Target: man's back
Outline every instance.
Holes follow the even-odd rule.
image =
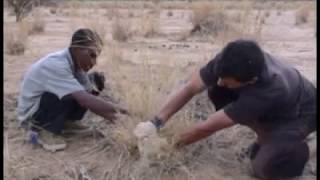
[[[301,111],[304,111],[303,107],[300,105],[308,99],[308,103],[315,107],[315,87],[294,68],[292,66],[284,64],[280,61],[267,53],[264,53],[265,61],[265,65],[256,83],[247,85],[241,88],[228,90],[233,94],[232,100],[224,106],[225,113],[233,120],[241,124],[246,125],[261,133],[273,131],[283,128],[287,123],[301,121]],[[209,97],[213,97],[213,94],[222,89],[226,90],[226,88],[220,88],[217,84],[218,77],[217,76],[215,70],[217,62],[221,60],[221,56],[219,53],[214,59],[209,62],[206,66],[201,69],[200,74],[202,79],[208,88]],[[215,103],[216,98],[220,98],[216,96],[210,99]],[[308,110],[312,114],[316,113],[315,109]],[[297,125],[293,127],[297,129],[300,124]]]
[[[66,94],[71,91],[78,90],[83,90],[83,87],[79,83],[74,77],[73,73],[74,69],[70,54],[69,55],[68,48],[60,51],[52,53],[42,58],[30,67],[24,76],[23,81],[21,87],[19,99],[18,104],[18,120],[23,121],[30,117],[38,108],[41,95],[45,92],[49,92],[54,93],[60,98]]]

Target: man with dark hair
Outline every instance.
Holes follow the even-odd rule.
[[[206,65],[192,75],[190,79],[180,90],[173,94],[160,110],[158,114],[150,121],[139,123],[134,131],[137,136],[148,136],[150,133],[160,129],[169,119],[174,114],[178,111],[195,95],[207,89],[209,98],[216,108],[216,112],[208,117],[206,121],[199,123],[181,133],[175,145],[179,148],[207,137],[219,130],[227,128],[238,124],[247,126],[253,130],[257,135],[257,140],[251,147],[250,159],[252,160],[252,164],[255,176],[264,179],[284,178],[298,176],[302,174],[304,167],[309,158],[309,148],[305,141],[306,137],[312,132],[316,131],[316,90],[314,86],[294,68],[284,64],[268,53],[261,50],[259,46],[253,41],[247,40],[238,40],[231,42]]]
[[[115,114],[117,111],[126,112],[125,110],[115,106],[97,97],[104,88],[104,83],[105,79],[102,73],[95,72],[88,74],[88,72],[96,63],[97,58],[102,51],[103,42],[97,33],[89,29],[80,29],[75,31],[72,37],[70,46],[60,51],[49,54],[33,64],[23,77],[17,108],[18,118],[22,126],[31,125],[33,130],[37,127],[48,131],[54,134],[50,137],[56,137],[62,133],[66,129],[84,129],[85,127],[78,122],[84,116],[88,109],[93,112],[111,121],[115,119]],[[61,144],[61,138],[56,138]],[[45,141],[44,136],[41,142]]]

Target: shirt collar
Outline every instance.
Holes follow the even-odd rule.
[[[66,57],[70,65],[70,67],[73,73],[75,73],[75,66],[73,61],[72,58],[70,51],[70,49],[69,48],[65,48],[64,51],[64,52],[66,55]]]

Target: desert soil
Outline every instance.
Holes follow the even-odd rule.
[[[84,171],[88,174],[88,179],[111,179],[109,174],[114,172],[115,167],[121,160],[119,154],[112,146],[110,152],[106,146],[94,151],[92,149],[99,146],[103,140],[90,137],[72,137],[67,139],[68,143],[67,149],[55,153],[47,152],[40,148],[32,146],[24,140],[25,132],[18,127],[15,111],[21,78],[31,64],[48,53],[67,47],[73,30],[92,21],[102,22],[105,31],[106,49],[99,59],[96,69],[106,72],[106,60],[110,59],[109,48],[116,44],[117,51],[120,55],[123,68],[128,70],[125,77],[119,80],[124,81],[135,75],[135,68],[141,66],[145,58],[152,67],[158,66],[164,69],[181,69],[183,75],[180,79],[185,79],[190,72],[201,64],[205,64],[209,59],[221,49],[223,44],[220,40],[191,37],[181,41],[179,34],[192,29],[190,19],[193,11],[186,9],[162,9],[156,19],[158,23],[158,34],[151,37],[132,36],[127,42],[119,43],[114,41],[111,36],[112,18],[106,15],[109,9],[84,7],[80,9],[62,8],[54,14],[50,12],[50,7],[42,7],[25,20],[29,21],[36,16],[41,16],[45,22],[45,32],[31,35],[27,39],[27,49],[23,55],[12,55],[4,54],[4,143],[4,161],[5,179],[30,179],[34,180],[47,179],[87,179],[79,172]],[[264,9],[270,13],[263,24],[259,40],[263,48],[285,62],[295,67],[311,81],[316,82],[316,59],[315,10],[310,10],[307,24],[295,25],[295,13],[298,8],[298,3],[296,8],[277,10],[271,7]],[[190,179],[255,179],[248,175],[250,171],[248,163],[236,160],[237,154],[253,140],[253,134],[244,135],[238,134],[229,138],[224,142],[226,132],[210,136],[214,148],[209,152],[199,151],[207,154],[200,157],[202,161],[194,161],[200,165],[193,169],[193,174],[183,173],[177,173],[172,175],[148,177],[151,179],[179,179],[188,177]],[[133,28],[140,25],[138,20],[142,13],[149,13],[142,10],[128,7],[119,10],[126,21],[130,21]],[[300,180],[315,180],[316,159],[312,158],[308,164]],[[14,21],[14,17],[5,8],[4,17],[4,29],[14,29],[19,28]],[[100,119],[92,114],[88,114],[83,122],[88,122],[90,118]],[[105,122],[102,122],[106,130],[114,127]],[[114,179],[121,179],[120,175],[113,174]],[[172,15],[168,17],[168,11],[172,11]],[[235,10],[225,11],[231,14]],[[129,18],[129,11],[133,12]],[[244,133],[249,131],[243,128]],[[128,176],[127,179],[135,179]],[[252,14],[257,13],[252,10]],[[90,154],[90,150],[95,153]]]

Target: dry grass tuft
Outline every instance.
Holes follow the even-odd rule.
[[[122,21],[118,18],[115,18],[112,25],[112,35],[113,39],[120,42],[124,42],[128,40],[131,34],[129,25],[121,22]]]
[[[211,8],[212,7],[207,4],[209,3],[203,3],[201,4],[196,4],[191,7],[193,12],[193,15],[191,21],[194,27],[198,26],[206,20],[207,20],[210,14]]]
[[[49,9],[51,10],[49,10],[51,14],[56,14],[57,12],[57,8],[55,7],[51,8]]]
[[[191,34],[206,35],[218,36],[220,32],[227,31],[232,27],[226,22],[228,22],[226,14],[224,13],[222,8],[213,6],[211,3],[202,3],[200,4],[196,4],[191,7],[193,12],[193,15],[191,20],[193,25],[193,29],[191,30]]]
[[[304,24],[308,22],[309,13],[310,9],[308,6],[302,6],[302,7],[298,9],[295,15],[295,24],[298,25]]]
[[[44,19],[40,16],[36,16],[32,22],[31,24],[31,28],[29,30],[28,34],[34,34],[43,33],[45,30],[45,23]]]
[[[143,36],[144,37],[149,38],[159,34],[159,32],[158,27],[159,29],[159,23],[158,19],[160,15],[161,9],[161,8],[157,2],[155,1],[150,11],[149,11],[143,14],[139,20],[139,24],[141,24],[139,30],[138,34]]]
[[[270,16],[270,12],[269,11],[265,11],[264,16],[266,18]]]
[[[279,16],[283,13],[279,10],[277,10],[277,14],[276,12],[277,16]]]
[[[5,30],[5,44],[4,42],[5,48],[5,52],[10,55],[21,55],[25,52],[26,48],[26,44],[28,36],[27,31],[24,31],[24,29],[20,29],[20,28],[16,30]]]
[[[158,26],[157,21],[153,15],[146,15],[142,17],[141,22],[141,30],[142,36],[146,37],[149,38],[147,37],[152,37],[156,35],[157,33],[158,35],[158,29],[157,31]]]

